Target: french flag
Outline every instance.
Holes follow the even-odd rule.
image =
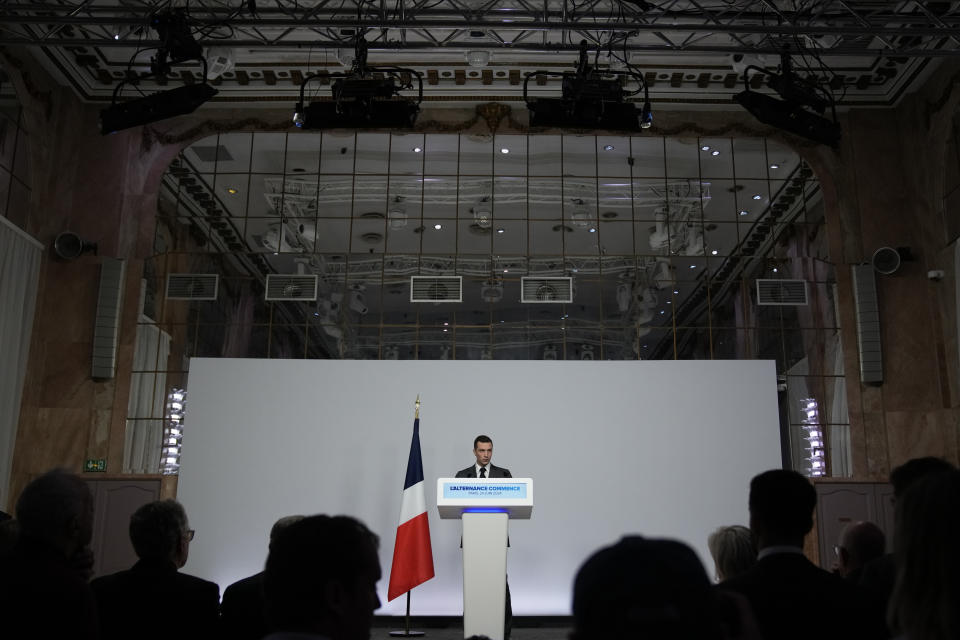
[[[424,489],[424,481],[419,434],[419,418],[415,418],[412,440],[403,492],[401,510],[397,531],[388,592],[388,601],[392,600],[435,576]]]

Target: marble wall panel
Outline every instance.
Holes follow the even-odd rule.
[[[38,322],[35,328],[40,338],[52,339],[64,342],[91,341],[93,333],[93,325],[95,317],[100,274],[100,260],[92,256],[85,256],[69,262],[50,259],[45,261],[44,277],[41,283],[41,292],[37,307]]]
[[[860,386],[861,393],[862,411],[870,413],[879,412],[883,411],[883,391],[881,386],[869,385],[864,384]]]
[[[79,408],[54,408],[44,407],[22,418],[19,426],[17,442],[12,467],[10,493],[12,505],[24,486],[33,478],[50,469],[60,467],[80,473],[91,426],[91,413],[89,409]]]
[[[61,342],[52,340],[48,342],[46,356],[42,366],[41,394],[38,405],[43,408],[79,408],[88,410],[92,407],[97,383],[90,376],[92,349],[92,342]]]
[[[924,274],[918,273],[918,268],[914,264],[910,273],[878,278],[877,283],[880,300],[881,328],[884,368],[883,401],[885,411],[900,411],[912,409],[929,410],[942,408],[939,380],[939,370],[931,308],[929,302],[929,283]]]
[[[864,419],[863,413],[858,410],[850,409],[849,416],[850,448],[852,460],[852,477],[863,478],[868,477],[868,470],[866,454],[866,437]]]
[[[880,412],[863,413],[864,429],[864,450],[866,462],[865,476],[860,479],[882,480],[887,478],[890,469],[888,443],[884,418],[885,414]]]
[[[894,411],[885,413],[891,469],[913,458],[924,456],[956,457],[955,450],[951,452],[948,443],[952,440],[950,418],[947,414],[953,412],[936,411],[930,412]]]

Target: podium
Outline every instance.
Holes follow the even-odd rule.
[[[530,519],[533,506],[533,483],[531,478],[507,478],[485,479],[463,478],[438,478],[437,483],[437,507],[441,519],[462,519],[464,626],[464,638],[482,634],[494,640],[503,640],[504,625],[506,576],[506,556],[509,519]]]

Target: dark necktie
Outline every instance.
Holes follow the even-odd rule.
[[[486,476],[486,468],[481,466],[479,474],[479,478],[485,478]]]

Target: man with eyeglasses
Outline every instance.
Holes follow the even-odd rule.
[[[139,560],[131,569],[95,579],[91,584],[99,607],[101,632],[103,640],[137,637],[142,640],[162,639],[172,636],[182,639],[214,637],[218,631],[219,588],[217,584],[178,571],[187,561],[190,542],[196,533],[190,528],[182,505],[172,499],[150,503],[141,507],[132,515],[129,528],[130,538]]]

